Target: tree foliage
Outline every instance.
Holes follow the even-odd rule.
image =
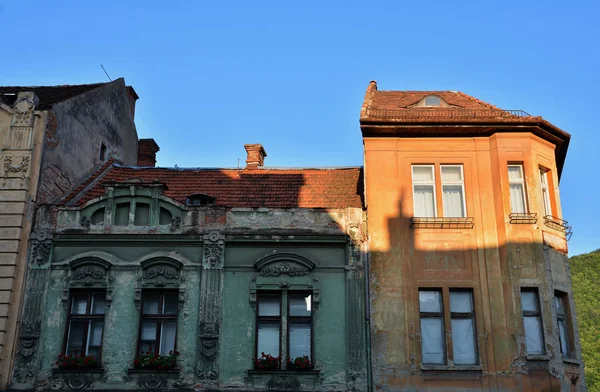
[[[570,258],[570,264],[573,289],[583,357],[585,365],[585,373],[588,387],[590,391],[595,391],[600,390],[600,249],[589,253],[576,256]]]

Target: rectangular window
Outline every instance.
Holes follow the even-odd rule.
[[[260,358],[262,353],[276,357],[281,357],[283,352],[281,345],[282,341],[286,346],[284,347],[288,358],[292,361],[299,357],[307,356],[312,364],[312,295],[308,293],[289,292],[287,297],[280,292],[259,293],[258,300],[257,324],[256,357]],[[284,328],[283,318],[287,320],[287,328]],[[284,361],[280,365],[285,366],[288,364]]]
[[[442,293],[440,290],[419,290],[419,297],[421,329],[422,360],[423,364],[445,364],[445,359],[444,318],[443,320]]]
[[[444,217],[466,217],[466,207],[464,190],[463,165],[441,165],[442,194]]]
[[[527,354],[532,355],[540,355],[545,353],[542,323],[540,306],[538,293],[537,289],[523,288],[521,291],[521,297],[525,334],[526,340]]]
[[[548,176],[549,170],[544,168],[540,168],[540,177],[541,189],[544,211],[544,216],[548,215],[553,216],[551,204],[549,185]]]
[[[176,343],[177,322],[178,312],[178,293],[175,291],[147,291],[143,293],[142,304],[142,312],[140,328],[139,349],[140,354],[148,352],[155,353],[159,355],[169,355],[169,351],[175,351]]]
[[[563,356],[568,357],[570,353],[570,342],[569,319],[567,312],[568,308],[568,296],[564,293],[559,292],[555,292],[554,303],[556,311],[557,322],[558,326],[559,337],[561,352]]]
[[[453,353],[454,363],[458,365],[470,365],[477,364],[476,341],[474,311],[472,291],[468,290],[450,290],[450,307],[451,317],[452,339]]]
[[[508,165],[508,174],[510,189],[510,193],[511,213],[528,213],[524,178],[523,165],[519,164]]]
[[[101,355],[105,308],[105,292],[80,291],[72,292],[68,318],[68,327],[65,348],[65,354],[69,356],[76,356],[80,355],[89,356],[94,356],[99,360]]]
[[[414,216],[417,217],[436,217],[437,215],[435,188],[435,184],[434,165],[413,165],[412,168],[413,192]]]

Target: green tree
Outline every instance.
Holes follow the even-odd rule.
[[[573,290],[579,328],[582,352],[585,365],[585,374],[589,391],[600,391],[600,249],[589,253],[571,257],[570,262]]]

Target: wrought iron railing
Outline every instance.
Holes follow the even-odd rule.
[[[512,213],[510,214],[509,215],[509,220],[511,224],[533,224],[537,223],[537,213]]]
[[[517,119],[525,117],[530,117],[531,115],[522,110],[479,109],[442,108],[430,109],[423,108],[419,109],[396,109],[392,110],[376,109],[367,109],[365,116],[382,119],[448,119]]]
[[[437,217],[411,217],[411,228],[427,228],[450,229],[472,229],[474,226],[474,217],[443,217],[445,218]]]
[[[545,225],[556,230],[561,231],[565,234],[566,239],[569,240],[573,234],[572,230],[572,226],[568,225],[568,222],[564,220],[554,216],[550,215],[543,216]]]

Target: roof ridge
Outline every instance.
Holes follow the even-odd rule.
[[[0,86],[0,89],[12,89],[35,88],[65,88],[74,87],[91,86],[95,86],[106,85],[115,81],[109,82],[88,83],[78,84],[74,84],[52,85],[25,85],[17,86],[19,85],[7,86]]]
[[[82,196],[82,194],[88,190],[90,186],[94,184],[103,177],[114,168],[117,161],[113,158],[109,158],[102,166],[92,173],[71,192],[61,200],[59,204],[65,205],[77,199]]]

